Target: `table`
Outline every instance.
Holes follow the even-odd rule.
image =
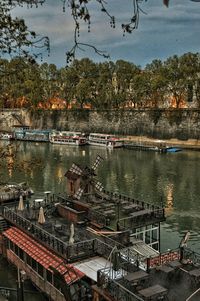
[[[148,214],[150,214],[152,211],[148,209],[143,209],[145,210],[139,210],[135,212],[131,213],[132,218],[133,217],[136,217]]]
[[[123,277],[125,278],[123,279],[129,280],[127,281],[133,282],[145,279],[146,278],[150,275],[149,274],[141,270],[138,271],[129,273]]]
[[[159,266],[158,269],[159,270],[167,274],[175,270],[174,269],[174,268],[171,267],[166,265],[161,265],[163,266]]]
[[[60,224],[55,224],[54,227],[55,230],[61,230],[62,229],[62,225]]]
[[[129,204],[131,205],[127,205],[122,207],[124,212],[131,211],[139,207],[138,206],[137,204]]]
[[[168,291],[167,289],[158,284],[156,285],[154,285],[144,289],[138,291],[138,292],[141,296],[145,298],[145,300],[151,300],[151,298],[159,296],[159,295],[162,296],[166,295]]]
[[[172,261],[168,263],[169,266],[173,268],[178,268],[182,266],[181,262],[177,260],[173,261]]]
[[[116,214],[114,210],[108,210],[101,212],[107,217],[114,217]]]
[[[34,205],[38,204],[38,207],[40,207],[40,203],[44,201],[44,199],[35,199],[34,201]]]
[[[200,276],[200,269],[193,269],[195,270],[191,270],[189,273],[189,275],[193,276],[197,278],[199,278]]]
[[[112,207],[113,209],[114,205],[113,203],[106,203],[101,205],[106,208],[111,208]]]
[[[45,202],[48,202],[49,198],[49,196],[51,193],[51,191],[46,191],[44,192],[45,196]]]

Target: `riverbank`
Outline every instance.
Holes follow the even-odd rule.
[[[65,131],[79,131],[87,133],[112,133],[117,135],[130,136],[140,136],[152,137],[156,139],[166,140],[176,138],[180,140],[185,146],[187,139],[200,139],[200,109],[154,109],[146,108],[144,109],[133,109],[99,110],[44,110],[35,110],[31,111],[27,109],[7,109],[0,113],[0,126],[1,130],[8,131],[13,130],[14,126],[23,124],[28,125],[32,128],[37,129],[57,129]]]
[[[129,143],[134,142],[135,144],[147,146],[152,147],[178,147],[184,149],[200,151],[200,141],[199,139],[195,139],[181,140],[173,138],[174,139],[169,139],[163,140],[155,139],[144,136],[123,136],[125,143]]]

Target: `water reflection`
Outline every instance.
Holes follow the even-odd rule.
[[[165,209],[166,207],[166,213],[167,215],[171,215],[173,211],[173,199],[174,187],[173,183],[170,183],[166,185],[166,204]]]
[[[167,209],[167,220],[162,227],[162,249],[164,250],[178,246],[183,234],[186,230],[190,230],[191,237],[187,245],[191,245],[195,250],[199,250],[200,220],[200,204],[199,200],[200,190],[200,181],[198,174],[200,167],[200,153],[196,152],[184,151],[176,153],[163,154],[151,152],[144,152],[122,149],[118,149],[109,151],[103,148],[85,146],[80,148],[62,145],[53,145],[46,143],[41,143],[37,144],[28,142],[19,144],[18,160],[24,160],[29,161],[35,159],[41,162],[39,167],[33,168],[27,172],[20,170],[14,169],[10,176],[10,180],[16,182],[28,181],[38,196],[43,194],[44,191],[50,190],[56,193],[66,191],[66,179],[64,175],[73,162],[83,165],[92,166],[98,153],[104,160],[97,169],[98,180],[103,184],[106,189],[121,193],[151,203],[159,205],[163,202]],[[9,173],[8,169],[4,167],[1,171],[3,178],[7,180]]]

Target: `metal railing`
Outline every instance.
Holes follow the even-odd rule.
[[[187,261],[192,263],[193,264],[197,266],[200,266],[200,254],[195,252],[188,248],[184,248],[183,253],[183,259],[187,260]]]
[[[88,258],[97,255],[101,256],[108,259],[114,247],[120,252],[120,265],[124,267],[122,268],[127,271],[129,266],[130,271],[131,266],[137,263],[139,256],[133,252],[128,248],[124,249],[124,246],[111,238],[94,238],[87,240],[82,241],[72,244],[67,243],[58,238],[41,227],[33,223],[19,214],[13,211],[12,208],[4,207],[2,213],[3,217],[11,223],[20,228],[29,235],[41,242],[44,245],[57,253],[61,256],[66,259],[70,262],[73,262],[84,258]]]
[[[145,212],[145,213],[138,216],[131,216],[119,219],[118,223],[119,229],[131,229],[139,227],[144,225],[151,224],[165,220],[165,216],[164,209],[153,207],[155,208],[149,208],[148,212]]]
[[[97,283],[98,287],[99,287],[107,292],[111,296],[116,300],[125,301],[141,301],[145,300],[143,299],[127,289],[117,281],[110,278],[107,272],[107,269],[101,269],[103,270],[99,270],[97,274]]]
[[[111,200],[117,203],[119,202],[126,201],[132,203],[137,204],[139,208],[144,209],[148,209],[153,211],[156,210],[165,210],[160,206],[156,206],[152,204],[144,202],[144,201],[137,200],[133,198],[131,198],[125,195],[111,192],[104,189],[102,192],[104,193],[106,197],[107,197]]]
[[[48,232],[44,229],[34,224],[30,221],[18,214],[8,207],[4,207],[2,213],[3,217],[11,223],[22,229],[25,232],[41,242],[44,245],[53,250],[60,255],[66,259],[70,262],[83,258],[95,255],[95,239],[93,239],[81,242],[75,243],[71,245],[63,241],[52,234]]]

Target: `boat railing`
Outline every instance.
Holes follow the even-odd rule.
[[[132,198],[128,197],[128,196],[116,193],[111,192],[104,189],[102,192],[103,193],[111,200],[117,203],[120,203],[124,201],[132,203],[137,204],[139,208],[144,209],[145,209],[154,210],[152,211],[159,209],[157,210],[164,209],[160,206],[158,206],[148,203]]]
[[[22,229],[26,233],[36,239],[41,243],[57,253],[64,258],[68,260],[68,262],[73,262],[85,258],[91,257],[97,255],[108,258],[112,252],[113,248],[117,248],[119,250],[123,248],[123,245],[116,241],[111,238],[101,239],[93,238],[88,240],[80,241],[76,243],[70,244],[63,241],[47,231],[41,227],[33,223],[13,210],[13,208],[3,207],[2,213],[3,217],[16,226]],[[136,254],[132,254],[130,250],[125,252],[129,252],[125,254],[123,249],[120,256],[121,260],[121,263],[124,267],[125,271],[127,269],[125,267],[126,263],[132,264],[136,263],[138,258]]]
[[[123,301],[142,301],[145,299],[143,299],[132,292],[128,289],[122,285],[115,279],[115,280],[111,278],[109,272],[109,268],[105,269],[98,270],[97,275],[97,286],[102,289],[106,291],[113,299]]]
[[[16,226],[20,228],[29,235],[38,240],[44,245],[48,247],[53,250],[64,258],[71,262],[85,258],[92,257],[90,256],[100,255],[106,258],[108,257],[114,245],[114,240],[113,245],[109,245],[109,244],[105,242],[95,238],[90,239],[71,244],[65,242],[58,238],[41,227],[33,223],[16,212],[11,208],[3,207],[2,213],[3,217]]]
[[[127,229],[133,229],[145,225],[143,224],[147,225],[162,221],[166,220],[165,219],[165,216],[164,209],[156,209],[154,208],[153,210],[151,209],[138,210],[137,212],[132,213],[132,215],[124,218],[119,219],[117,223],[118,223],[118,227],[120,230]]]
[[[191,263],[198,267],[200,267],[200,254],[186,247],[185,247],[183,251],[183,257],[185,261],[186,259],[186,261]]]

